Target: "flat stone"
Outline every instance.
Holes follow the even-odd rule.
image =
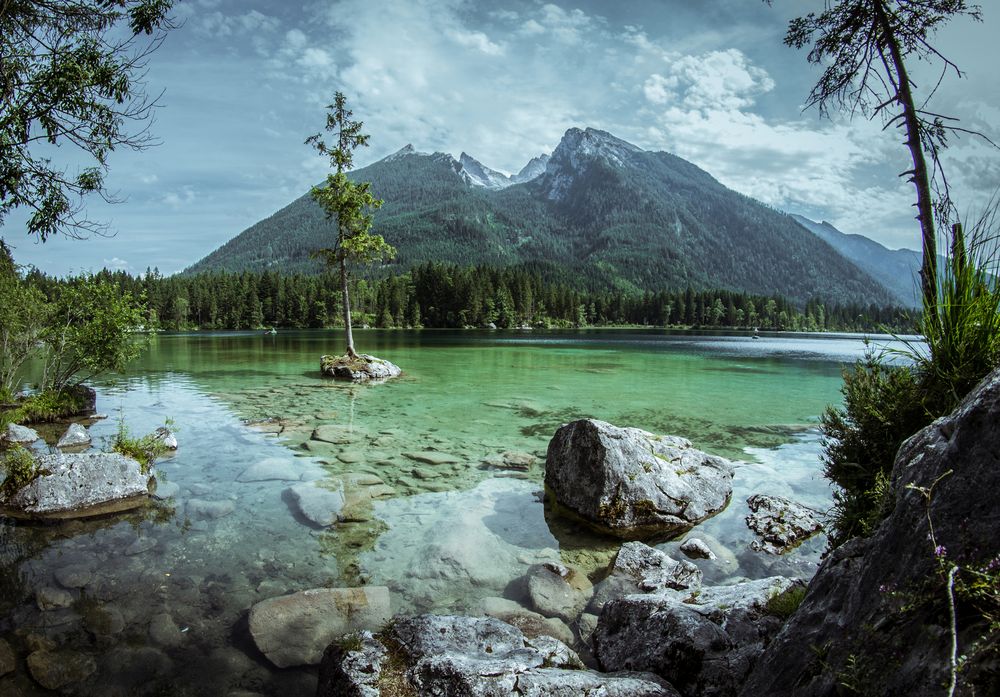
[[[93,576],[91,568],[83,564],[71,564],[55,570],[54,575],[57,582],[65,588],[71,589],[84,587],[91,581]]]
[[[69,448],[89,445],[91,442],[91,437],[88,431],[82,424],[76,423],[71,423],[64,434],[60,438],[56,444],[56,448]]]
[[[388,588],[381,586],[368,586],[357,588],[325,588],[313,589],[261,601],[251,608],[249,616],[250,632],[258,648],[278,668],[300,665],[318,665],[327,646],[335,639],[360,630],[377,631],[384,627],[392,617]]]
[[[442,475],[438,472],[424,468],[414,468],[412,471],[413,476],[421,480],[427,480],[439,478]]]
[[[170,481],[165,481],[157,477],[157,484],[153,496],[158,500],[166,500],[174,497],[180,492],[180,487],[177,483]]]
[[[365,433],[351,427],[331,424],[316,426],[311,435],[311,440],[324,442],[339,445],[343,445],[353,443],[363,438]]]
[[[315,483],[303,483],[287,489],[300,513],[314,524],[324,527],[330,526],[337,522],[344,507],[344,495],[342,487],[338,489],[319,486]]]
[[[354,450],[350,450],[346,451],[343,451],[335,456],[340,461],[346,464],[353,464],[365,461],[367,458],[364,452]]]
[[[186,514],[194,520],[212,520],[224,517],[231,514],[235,511],[235,505],[233,501],[227,500],[215,500],[189,499],[186,505]]]
[[[457,464],[463,461],[461,459],[451,454],[438,451],[421,451],[419,452],[407,452],[401,453],[406,457],[415,461],[431,465]]]
[[[290,458],[268,458],[244,469],[237,477],[237,482],[280,481],[296,481],[300,479],[301,473],[298,469],[294,460]]]
[[[36,590],[36,602],[39,609],[43,611],[55,610],[69,607],[74,603],[74,598],[72,594],[62,588],[48,587],[43,587]]]
[[[49,690],[58,690],[70,684],[81,682],[95,672],[97,668],[95,660],[89,655],[74,651],[36,651],[28,656],[27,665],[32,677],[43,687]]]

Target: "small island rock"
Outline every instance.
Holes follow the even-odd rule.
[[[386,360],[367,354],[359,354],[356,358],[348,355],[336,356],[325,355],[321,357],[320,366],[322,374],[339,379],[360,382],[375,380],[384,380],[399,376],[402,371],[398,366]]]
[[[696,450],[688,440],[675,436],[660,436],[635,428],[622,428],[599,420],[583,419],[561,426],[548,445],[544,485],[556,502],[601,531],[628,539],[682,532],[722,510],[727,504],[732,492],[733,465],[728,460]]]

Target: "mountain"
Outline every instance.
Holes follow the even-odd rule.
[[[374,229],[399,250],[394,264],[380,271],[401,271],[427,261],[503,266],[531,263],[548,275],[588,289],[616,288],[633,291],[719,288],[761,294],[780,294],[800,304],[815,296],[829,301],[889,304],[893,295],[818,237],[806,234],[793,218],[729,189],[692,163],[667,153],[645,151],[604,131],[569,129],[550,157],[535,158],[514,177],[506,177],[464,153],[459,160],[446,153],[421,153],[409,146],[350,175],[372,183],[372,191],[386,202],[376,215]],[[333,231],[314,202],[306,195],[251,227],[191,267],[188,272],[277,268],[287,272],[319,270],[308,252],[330,244]]]
[[[843,233],[826,221],[819,223],[798,215],[791,215],[799,224],[829,244],[841,254],[877,280],[889,290],[898,304],[908,307],[917,307],[921,306],[920,283],[921,253],[907,249],[891,250],[863,235]]]

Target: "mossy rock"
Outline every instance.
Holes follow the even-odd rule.
[[[352,382],[383,381],[400,375],[402,371],[398,366],[386,360],[367,354],[362,354],[355,356],[346,355],[338,356],[325,355],[321,357],[320,366],[323,375]]]

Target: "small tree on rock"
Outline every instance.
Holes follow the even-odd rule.
[[[339,269],[342,295],[343,318],[345,323],[346,355],[357,358],[353,340],[348,284],[347,263],[372,264],[395,256],[395,250],[379,235],[371,233],[373,213],[384,203],[370,192],[370,182],[353,182],[345,174],[353,166],[353,150],[367,145],[370,136],[361,133],[363,122],[350,120],[354,113],[346,107],[346,99],[342,92],[336,92],[333,104],[328,106],[325,130],[334,134],[336,141],[329,146],[323,139],[322,133],[309,137],[305,142],[322,154],[329,157],[331,165],[336,171],[328,175],[325,184],[311,188],[311,195],[337,227],[337,235],[332,247],[318,250],[313,254],[322,259],[328,267]]]

